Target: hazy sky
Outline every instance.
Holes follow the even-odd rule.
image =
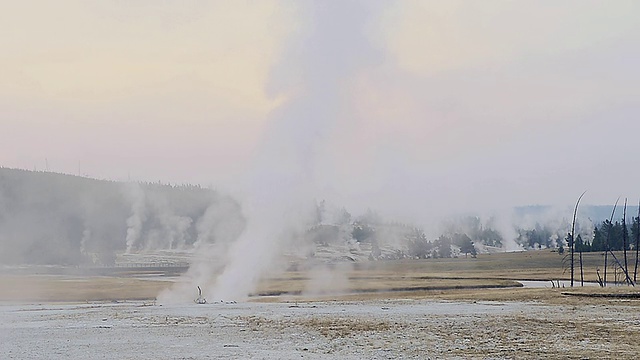
[[[587,188],[586,203],[612,203],[618,195],[640,197],[640,3],[636,1],[391,1],[333,2],[277,1],[64,0],[60,1],[2,1],[0,7],[0,166],[43,170],[47,158],[50,170],[101,178],[202,184],[230,190],[263,162],[264,144],[286,144],[279,151],[299,152],[312,170],[284,162],[284,172],[308,172],[316,195],[359,207],[386,207],[409,214],[431,207],[486,208],[528,204],[568,204]]]

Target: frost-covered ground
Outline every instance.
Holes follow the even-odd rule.
[[[451,302],[427,300],[360,301],[356,302],[330,301],[297,303],[293,302],[264,303],[156,305],[132,302],[123,303],[67,304],[46,303],[26,305],[0,304],[0,358],[7,359],[313,359],[481,358],[485,359],[558,358],[635,358],[640,349],[640,307],[627,305],[623,302],[579,306],[541,304],[517,302]]]

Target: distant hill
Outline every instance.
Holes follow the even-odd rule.
[[[237,237],[244,226],[239,204],[233,199],[223,196],[212,190],[190,185],[178,186],[148,183],[129,183],[99,180],[63,174],[0,168],[0,264],[110,265],[115,261],[117,253],[159,249],[176,249],[190,247],[197,241],[212,242]]]

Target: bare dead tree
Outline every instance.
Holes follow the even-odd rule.
[[[640,237],[640,202],[639,200],[638,213],[637,223],[638,228],[636,229],[635,250],[635,262],[634,273],[634,277],[633,281],[637,283],[637,276],[638,264],[639,260],[638,257],[639,253]]]
[[[570,242],[571,262],[570,266],[571,276],[571,287],[575,286],[574,285],[574,264],[575,242],[575,226],[578,208],[581,199],[585,195],[586,191],[584,191],[580,196],[577,201],[574,210],[573,218],[570,237]],[[582,261],[580,261],[581,271],[582,273]],[[581,255],[579,259],[582,259]]]
[[[583,264],[583,260],[582,243],[583,245],[582,239],[581,241],[581,245],[579,253],[580,274],[581,284],[581,286],[584,286],[584,277]],[[578,235],[578,238],[581,239],[580,235]]]
[[[614,266],[618,266],[623,272],[625,276],[625,279],[628,285],[635,286],[635,285],[629,274],[625,269],[623,265],[612,250],[608,249],[608,253],[611,254],[612,258],[616,261],[615,262]]]
[[[613,225],[612,221],[618,201],[617,200],[613,210],[611,219],[609,225],[605,246],[605,255],[604,284],[606,287],[607,275],[606,277],[607,271],[607,255],[610,254],[615,261],[614,266],[618,265],[617,266],[623,271],[625,277],[625,281],[626,281],[628,285],[635,286],[633,281],[629,275],[627,269],[620,261],[615,254],[609,247],[609,238]],[[614,268],[617,271],[615,267]]]
[[[626,226],[626,216],[627,202],[627,198],[625,198],[622,223],[623,228],[622,236],[623,234],[623,246],[624,266],[624,270],[625,274],[628,274],[627,250],[628,238],[628,230]]]
[[[609,227],[607,234],[605,246],[605,259],[604,280],[604,284],[606,287],[607,277],[607,255],[610,254],[619,268],[624,272],[625,280],[628,285],[635,286],[633,281],[629,275],[627,268],[620,262],[615,254],[609,247],[609,240],[611,231],[613,227],[613,218],[619,198],[618,198],[612,212],[612,215],[610,220]],[[625,202],[625,207],[624,216],[626,216],[626,199]],[[623,239],[624,237],[624,230],[623,232]],[[623,223],[624,225],[624,218]]]
[[[600,270],[598,267],[596,270],[597,277],[597,281],[598,283],[601,287],[605,287],[604,286],[603,280],[600,274]]]
[[[607,269],[608,261],[609,245],[609,241],[611,233],[613,226],[613,220],[616,208],[619,201],[619,196],[614,205],[610,219],[609,224],[609,226],[607,230],[607,235],[605,239],[604,250],[605,254],[604,259],[604,280],[603,282],[605,288],[607,284]]]

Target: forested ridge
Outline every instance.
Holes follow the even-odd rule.
[[[157,248],[177,248],[190,246],[197,241],[214,241],[215,231],[211,231],[222,218],[233,218],[236,223],[242,221],[239,204],[229,197],[222,196],[213,190],[191,185],[172,185],[156,183],[128,183],[93,179],[63,174],[0,168],[0,264],[58,264],[69,265],[92,264],[110,265],[114,263],[116,253]]]

